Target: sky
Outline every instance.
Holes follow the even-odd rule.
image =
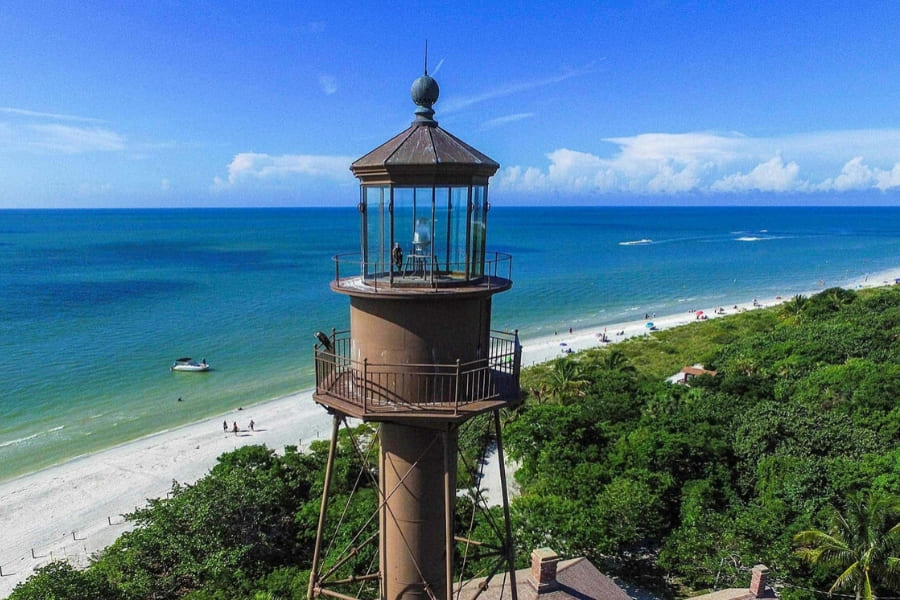
[[[441,88],[434,116],[441,126],[502,165],[489,184],[492,204],[620,205],[625,204],[898,204],[900,193],[900,2],[613,2],[413,2],[133,0],[4,0],[0,5],[0,208],[274,206],[354,206],[359,186],[348,165],[407,127],[414,118],[409,86],[427,68]]]

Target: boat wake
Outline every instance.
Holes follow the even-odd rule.
[[[647,245],[653,243],[653,240],[645,238],[644,239],[629,241],[625,241],[619,242],[619,245],[624,246]]]

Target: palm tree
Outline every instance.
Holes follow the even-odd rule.
[[[801,294],[799,294],[794,296],[784,304],[781,311],[783,316],[788,317],[800,317],[805,309],[808,302],[807,298]]]
[[[605,369],[611,371],[619,371],[625,373],[635,373],[636,369],[627,356],[618,349],[613,349],[603,355],[600,362]]]
[[[853,303],[855,299],[855,294],[851,291],[841,288],[831,288],[824,292],[828,306],[833,312],[839,312],[845,306]]]
[[[579,363],[568,357],[555,360],[548,378],[548,390],[550,397],[558,401],[564,402],[575,396],[584,396],[583,388],[587,385],[588,381],[583,376]]]
[[[858,600],[871,600],[875,598],[872,587],[896,584],[900,578],[900,560],[897,556],[900,545],[900,500],[894,496],[872,493],[865,496],[857,495],[850,498],[843,514],[836,509],[832,509],[828,532],[814,529],[803,531],[795,535],[794,542],[801,547],[796,552],[799,557],[813,565],[839,568],[843,570],[830,588],[829,593],[839,589],[852,587]]]

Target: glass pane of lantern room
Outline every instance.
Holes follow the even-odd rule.
[[[472,191],[472,197],[471,234],[470,277],[481,277],[484,273],[484,269],[486,234],[486,213],[485,190],[485,186],[473,186]]]
[[[366,235],[363,259],[365,263],[364,277],[369,277],[386,271],[387,262],[389,254],[389,226],[388,214],[389,188],[385,186],[372,186],[364,188],[366,209],[364,217]]]
[[[415,222],[413,236],[413,249],[416,254],[422,256],[431,256],[434,252],[434,212],[433,208],[434,200],[434,188],[415,188]],[[427,264],[431,264],[429,260]]]
[[[449,216],[447,226],[447,261],[446,270],[453,273],[464,275],[466,271],[466,220],[468,209],[468,187],[454,187],[449,190],[449,205],[447,209]]]
[[[418,250],[419,254],[430,256],[434,253],[434,188],[426,187],[428,188],[416,188],[416,225],[413,234],[413,243],[414,249]]]
[[[393,191],[393,238],[394,242],[399,243],[405,257],[413,252],[412,240],[413,241],[416,214],[415,207],[415,196],[413,188],[395,188]]]
[[[438,272],[442,272],[446,271],[446,264],[448,253],[448,208],[449,188],[443,187],[434,187],[434,200],[432,242],[433,265]]]

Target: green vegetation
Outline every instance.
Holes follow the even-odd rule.
[[[628,579],[638,577],[664,595],[725,586],[747,587],[747,568],[760,562],[770,566],[770,579],[784,585],[781,594],[790,599],[813,598],[812,590],[828,590],[839,576],[837,588],[858,578],[841,572],[862,558],[832,560],[828,552],[810,564],[814,551],[796,553],[797,547],[813,541],[799,532],[828,527],[835,506],[851,506],[860,493],[890,497],[900,493],[900,360],[900,290],[894,287],[860,293],[834,288],[809,298],[797,297],[778,309],[754,311],[691,325],[564,358],[532,369],[522,381],[529,400],[504,430],[510,455],[519,461],[520,496],[514,503],[521,556],[535,543],[545,543],[570,556],[583,555]],[[873,596],[898,595],[900,589],[887,566],[866,561]],[[663,384],[664,378],[695,362],[720,374],[692,379],[690,387]],[[883,540],[885,556],[896,556],[895,536]],[[897,513],[885,513],[887,529],[898,523]]]
[[[834,288],[808,298],[796,297],[781,307],[702,322],[540,364],[523,374],[524,406],[503,417],[507,453],[517,460],[520,494],[512,504],[518,558],[523,567],[533,547],[549,545],[566,557],[585,555],[602,568],[670,597],[719,587],[747,587],[751,565],[764,562],[787,600],[813,600],[816,591],[851,589],[860,599],[897,595],[900,477],[900,287],[855,292]],[[289,447],[283,457],[257,446],[224,455],[207,477],[188,487],[174,483],[171,498],[152,501],[128,517],[137,524],[82,572],[57,562],[43,569],[13,592],[12,600],[80,598],[127,600],[146,598],[204,600],[305,598],[328,446],[317,442],[305,455]],[[366,573],[374,562],[373,550],[354,535],[369,526],[376,503],[371,456],[378,440],[366,426],[343,433],[334,472],[331,521],[350,524],[326,533],[333,548],[361,551],[339,566],[344,576]],[[461,430],[461,483],[474,481],[471,471],[480,465],[477,449],[491,444],[491,422],[479,417]],[[460,499],[457,523],[480,533],[499,517],[495,511],[478,517],[470,500]],[[666,384],[664,378],[695,362],[719,373],[693,378],[690,387]],[[467,556],[467,574],[481,574],[490,564]]]
[[[83,598],[93,600],[184,599],[197,600],[256,599],[306,599],[328,444],[316,441],[306,455],[289,446],[282,457],[262,446],[249,446],[223,455],[208,475],[193,485],[174,484],[169,498],[149,501],[146,507],[126,516],[137,524],[134,530],[121,535],[85,572],[74,571],[63,563],[52,563],[18,586],[9,598],[13,600],[63,600]],[[358,474],[358,438],[372,434],[364,425],[352,432],[343,431],[336,458],[332,485],[335,510],[341,510]],[[374,508],[373,493],[366,494],[364,484],[352,510],[343,516],[353,527],[358,525],[359,513]],[[349,562],[347,570],[359,569],[359,562]],[[335,544],[346,544],[348,540],[335,537]],[[371,561],[372,552],[358,559]]]
[[[828,532],[815,529],[802,531],[795,536],[794,541],[802,546],[797,552],[800,557],[814,565],[821,565],[827,568],[836,567],[840,573],[828,592],[851,586],[855,592],[856,600],[871,600],[874,596],[874,586],[878,583],[891,582],[896,583],[900,574],[900,558],[894,556],[900,549],[900,500],[894,497],[872,492],[868,496],[857,495],[849,499],[844,514],[833,508]]]

